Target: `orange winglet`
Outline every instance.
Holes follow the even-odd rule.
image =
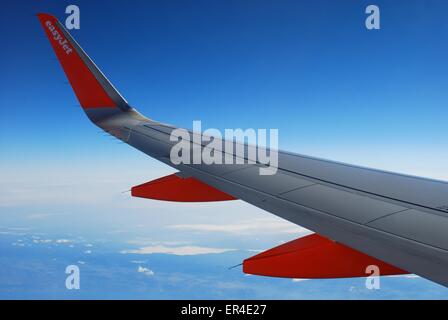
[[[409,273],[396,267],[339,243],[332,241],[317,234],[313,234],[294,240],[276,247],[244,260],[243,265],[243,271],[248,274],[279,277],[309,279],[316,278],[336,278],[365,277],[371,274],[366,272],[367,266],[372,265],[378,266],[381,275],[389,275],[406,274]]]
[[[83,108],[103,108],[116,107],[116,105],[83,61],[78,53],[64,34],[57,19],[49,14],[39,13],[38,17],[52,46],[75,93],[80,103]]]
[[[218,201],[235,200],[236,198],[202,182],[192,177],[182,178],[174,174],[173,174],[133,187],[131,190],[131,196],[159,200],[182,202],[205,202]]]

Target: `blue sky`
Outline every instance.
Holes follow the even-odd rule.
[[[448,23],[444,15],[448,8],[446,1],[374,1],[381,9],[381,30],[366,31],[364,9],[371,1],[119,1],[75,1],[81,10],[81,29],[71,33],[130,103],[145,115],[164,122],[191,128],[192,120],[202,120],[203,127],[230,128],[278,128],[280,147],[295,152],[416,175],[448,180],[448,161],[446,120],[448,115],[448,45],[446,41]],[[268,248],[301,235],[305,231],[244,203],[202,204],[171,204],[131,198],[124,192],[134,185],[171,173],[170,169],[136,151],[105,136],[85,118],[35,16],[39,12],[47,12],[65,20],[65,7],[73,1],[44,1],[11,2],[3,5],[0,15],[2,49],[0,53],[0,223],[4,256],[0,287],[8,292],[11,285],[4,281],[14,274],[20,284],[27,272],[13,272],[14,257],[23,246],[11,245],[22,239],[31,265],[50,257],[45,248],[65,246],[54,241],[68,238],[80,248],[87,242],[104,243],[99,257],[90,262],[92,266],[110,268],[105,261],[118,261],[130,255],[154,256],[154,249],[193,247],[238,250],[202,255],[205,264],[223,260],[222,270],[259,250]],[[417,298],[427,291],[427,296],[448,297],[447,290],[421,279],[392,279],[388,293],[362,294],[358,297],[394,297]],[[344,298],[349,288],[362,286],[363,279],[306,284],[318,293],[310,297]],[[266,281],[280,297],[286,285],[292,292],[288,297],[305,297],[298,281],[291,290],[291,280],[271,279]],[[72,256],[61,248],[53,258],[69,261]],[[17,285],[14,292],[19,295],[31,291],[30,287]],[[182,276],[198,276],[202,271],[190,269]],[[324,289],[336,284],[338,289],[329,296]],[[242,293],[228,288],[231,297],[240,297]],[[181,259],[185,256],[169,255],[163,259]],[[35,236],[53,242],[33,242]],[[37,283],[41,287],[54,280],[47,279]],[[251,291],[244,296],[264,297]],[[230,281],[225,271],[220,281]],[[131,276],[123,271],[121,282]],[[239,285],[247,285],[245,278],[238,280]]]

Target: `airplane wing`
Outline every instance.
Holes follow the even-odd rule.
[[[175,164],[170,159],[170,151],[177,141],[170,141],[170,134],[177,128],[144,117],[128,104],[57,19],[49,14],[38,14],[39,19],[85,113],[96,125],[117,138],[150,156],[178,170],[177,174],[161,178],[132,188],[132,195],[145,198],[174,201],[219,201],[240,199],[315,232],[316,233],[290,242],[257,255],[244,261],[243,270],[248,273],[271,276],[302,278],[324,278],[366,276],[366,268],[371,265],[378,266],[382,275],[413,273],[448,287],[448,183],[444,182],[355,166],[282,151],[278,151],[278,167],[275,175],[259,175],[259,169],[264,166],[254,158],[241,164]],[[245,152],[244,160],[249,160],[249,149],[257,146],[243,145]],[[194,146],[202,150],[208,148],[207,144],[200,142]],[[223,157],[229,156],[226,149],[216,151]],[[196,133],[186,130],[192,139]]]

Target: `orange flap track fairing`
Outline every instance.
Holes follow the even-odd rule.
[[[157,200],[161,200],[179,202],[205,202],[218,201],[235,200],[236,198],[221,191],[192,177],[184,178],[180,177],[175,174],[173,174],[133,187],[131,190],[131,196]]]
[[[307,279],[320,278],[336,278],[365,277],[371,274],[366,272],[367,266],[374,265],[378,267],[380,271],[380,275],[390,275],[407,274],[407,272],[363,253],[323,237],[317,234],[313,234],[297,239],[273,248],[247,259],[243,263],[243,271],[248,274],[279,277]]]

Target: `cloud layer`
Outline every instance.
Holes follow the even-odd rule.
[[[206,247],[196,246],[186,246],[170,247],[162,245],[157,245],[153,246],[148,246],[133,250],[125,250],[121,253],[127,254],[131,253],[136,254],[153,254],[157,253],[177,255],[196,255],[203,254],[222,253],[235,250],[237,249],[219,248]]]

